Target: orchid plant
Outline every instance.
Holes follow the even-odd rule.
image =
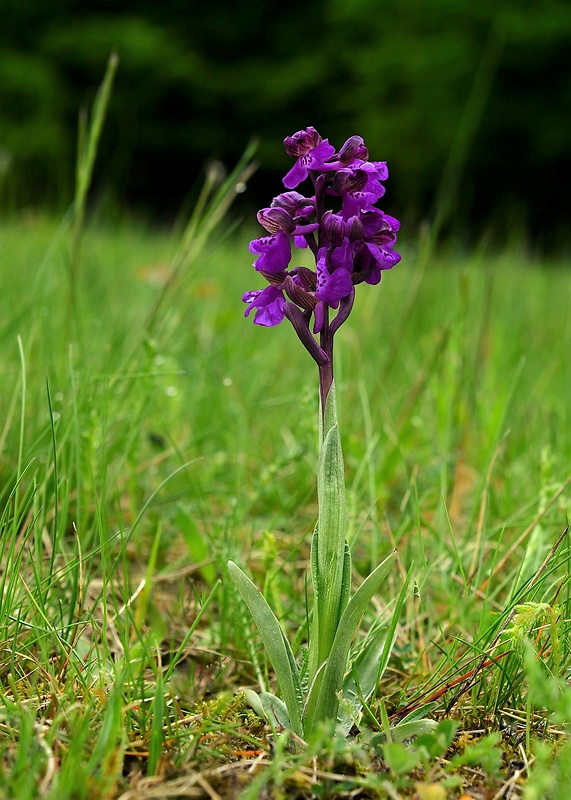
[[[360,718],[362,706],[375,689],[389,656],[395,629],[388,632],[380,625],[374,626],[364,646],[352,659],[351,650],[363,613],[395,563],[395,551],[370,574],[351,597],[351,558],[346,536],[346,507],[343,460],[335,400],[333,348],[335,334],[351,314],[357,284],[379,284],[383,272],[399,262],[400,256],[394,249],[399,222],[376,207],[384,193],[388,170],[385,162],[370,161],[368,151],[361,136],[351,136],[338,151],[311,126],[284,139],[285,152],[297,160],[283,180],[286,190],[273,199],[271,206],[258,212],[258,220],[269,234],[249,243],[251,252],[257,256],[254,266],[269,284],[266,288],[244,293],[245,317],[255,310],[254,323],[270,328],[287,318],[319,369],[320,449],[317,484],[319,513],[311,544],[311,579],[313,587],[313,608],[309,615],[308,644],[302,665],[296,661],[287,637],[263,595],[232,560],[228,565],[230,576],[249,609],[258,628],[277,679],[280,697],[264,692],[249,699],[272,724],[280,724],[306,740],[318,726],[335,724],[346,733]],[[300,265],[291,268],[292,248],[309,248],[315,261],[315,270]],[[305,182],[312,184],[309,196],[302,195],[296,187]]]

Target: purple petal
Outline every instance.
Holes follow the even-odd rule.
[[[350,274],[353,269],[353,261],[351,245],[347,237],[340,246],[333,249],[330,254],[330,261],[331,267],[334,272],[341,268]]]
[[[314,295],[317,299],[327,303],[331,306],[336,307],[341,299],[349,295],[353,289],[353,285],[350,273],[345,268],[338,268],[330,274],[327,264],[326,254],[322,252],[320,257],[317,262],[317,289]]]
[[[385,189],[378,183],[379,190],[375,192],[364,191],[346,192],[342,193],[342,216],[347,219],[353,216],[357,216],[363,212],[369,211],[384,193]]]
[[[321,141],[318,145],[308,152],[307,157],[311,160],[310,169],[319,169],[329,159],[335,154],[335,149],[326,139]]]
[[[372,163],[376,169],[376,175],[377,179],[383,181],[388,179],[389,175],[388,167],[386,162],[372,162]]]
[[[295,223],[288,211],[279,207],[271,207],[262,209],[258,212],[257,217],[259,223],[272,235],[280,231],[282,231],[289,235],[295,230]]]
[[[391,227],[387,222],[385,215],[379,209],[371,208],[361,214],[361,220],[363,225],[364,235],[366,239],[371,239],[382,231],[390,231]]]
[[[344,144],[338,154],[339,159],[343,164],[348,165],[354,164],[356,162],[361,163],[368,160],[368,151],[361,136],[351,136]]]
[[[308,148],[304,153],[300,154],[296,162],[292,168],[283,179],[283,183],[289,190],[293,189],[308,177],[309,170],[320,170],[325,166],[325,162],[335,153],[334,147],[328,143],[328,140],[322,140],[314,147]]]
[[[345,224],[341,215],[328,211],[323,215],[321,223],[323,235],[323,239],[328,243],[336,247],[342,244],[345,234]]]
[[[277,273],[286,269],[291,259],[291,250],[289,238],[283,231],[278,231],[276,234],[251,241],[249,247],[251,252],[260,256],[254,264],[256,270],[271,273]]]
[[[283,183],[289,190],[293,189],[306,179],[308,175],[308,169],[303,159],[299,158],[291,169],[283,179]]]
[[[401,260],[401,255],[391,249],[377,246],[367,242],[366,247],[374,258],[374,266],[372,272],[366,279],[366,283],[373,285],[378,284],[381,279],[381,272],[385,270],[390,269],[394,266]]]
[[[400,221],[397,219],[387,214],[384,214],[385,221],[386,221],[394,232],[398,232],[400,228]]]
[[[282,322],[284,318],[285,299],[282,290],[275,286],[271,285],[264,289],[247,292],[243,295],[243,302],[248,303],[248,307],[243,315],[247,317],[255,307],[257,309],[254,320],[255,324],[268,327],[274,326]]]
[[[314,148],[321,142],[322,138],[313,126],[307,128],[299,131],[292,135],[285,138],[283,144],[287,154],[296,157],[302,156]]]
[[[316,307],[314,311],[314,320],[313,333],[316,334],[320,333],[324,326],[327,314],[326,313],[326,304],[323,302],[319,302]]]
[[[315,209],[315,198],[308,198],[296,191],[289,191],[280,194],[273,199],[271,205],[272,208],[277,207],[283,208],[293,216],[308,217]]]

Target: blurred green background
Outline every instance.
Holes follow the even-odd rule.
[[[569,193],[562,176],[571,173],[571,2],[565,0],[307,0],[302,4],[268,3],[261,0],[162,0],[0,0],[0,206],[5,209],[34,205],[59,210],[72,197],[78,110],[92,103],[111,50],[119,52],[120,64],[98,159],[94,200],[113,208],[126,207],[158,220],[168,219],[195,190],[204,164],[213,157],[232,167],[252,137],[260,137],[260,166],[242,202],[251,208],[268,204],[289,164],[281,145],[284,136],[312,124],[338,147],[353,132],[363,135],[374,159],[387,160],[391,173],[385,210],[402,217],[411,230],[437,216],[444,232],[479,240],[487,234],[500,245],[515,237],[546,250],[568,245]]]

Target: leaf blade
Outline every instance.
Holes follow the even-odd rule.
[[[303,736],[303,728],[301,719],[302,701],[299,673],[291,648],[282,628],[267,602],[255,585],[234,562],[228,561],[229,574],[251,614],[258,629],[282,692],[291,723],[292,730],[299,735]]]
[[[338,705],[338,693],[342,687],[348,656],[352,641],[358,628],[364,610],[390,571],[396,556],[396,549],[368,576],[355,593],[349,602],[339,622],[338,628],[324,672],[320,688],[315,711],[315,720],[336,718]]]

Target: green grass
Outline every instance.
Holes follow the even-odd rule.
[[[528,797],[568,797],[568,745],[559,743],[571,717],[569,694],[555,683],[570,668],[569,540],[562,538],[570,506],[571,287],[568,264],[535,263],[522,253],[440,253],[423,266],[412,243],[403,248],[403,262],[376,287],[359,287],[355,310],[337,338],[337,379],[351,531],[357,583],[396,545],[400,564],[369,616],[386,617],[412,564],[414,586],[405,601],[392,657],[360,737],[343,744],[317,738],[300,752],[283,733],[274,738],[244,702],[242,689],[272,683],[259,638],[224,571],[229,557],[248,569],[282,617],[296,648],[302,646],[309,535],[316,515],[317,377],[313,364],[287,324],[266,331],[243,319],[240,295],[260,285],[247,250],[247,231],[194,248],[206,223],[187,234],[152,231],[126,221],[81,231],[81,262],[74,262],[73,302],[70,307],[70,258],[78,259],[68,227],[31,214],[0,225],[0,497],[0,798],[91,798],[181,796],[287,796],[434,797],[484,786],[492,798],[519,768]],[[456,722],[406,746],[393,742],[390,725],[424,704],[430,716]]]

